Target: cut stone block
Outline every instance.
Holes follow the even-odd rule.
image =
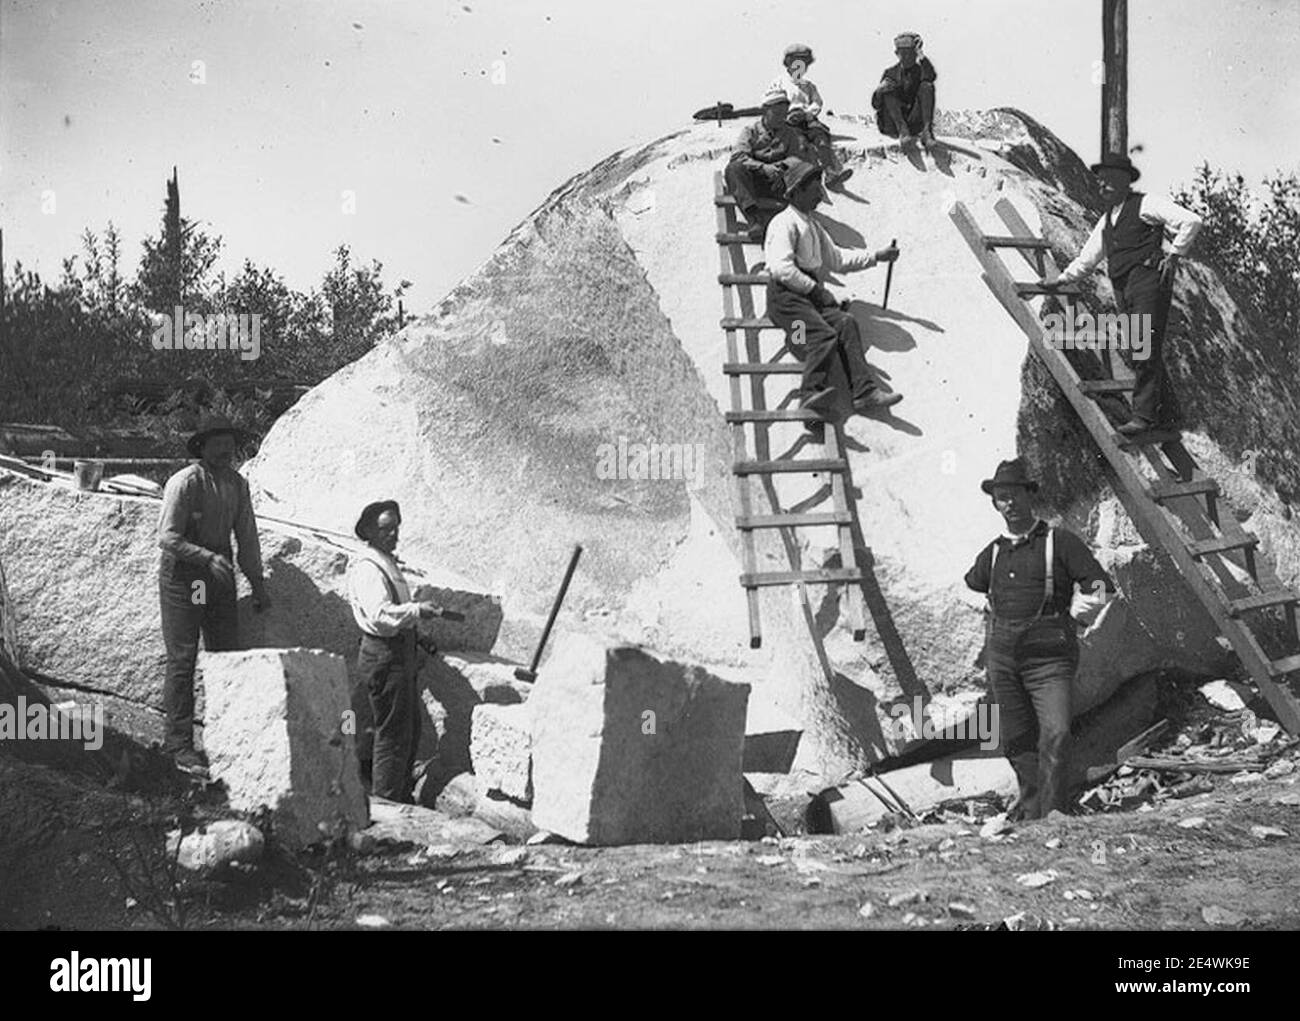
[[[518,680],[513,676],[517,663],[479,652],[444,652],[435,657],[424,657],[417,681],[420,698],[426,715],[421,721],[421,736],[416,755],[418,761],[438,760],[434,772],[443,782],[471,769],[470,740],[472,715],[475,707],[485,703],[507,705],[521,703],[529,697],[532,684]]]
[[[480,778],[489,790],[498,790],[509,797],[522,802],[530,802],[534,796],[531,775],[531,738],[532,716],[529,703],[515,705],[482,704],[473,709],[470,743],[470,756],[474,774]]]
[[[447,845],[470,847],[491,843],[502,839],[502,833],[475,817],[454,818],[438,811],[417,805],[402,804],[375,797],[371,802],[371,810],[374,823],[363,832],[377,842],[401,845]]]
[[[447,783],[437,797],[435,809],[450,817],[457,818],[471,816],[502,832],[513,841],[525,841],[538,831],[531,822],[530,811],[509,800],[493,796],[481,778],[471,773],[462,773]]]
[[[353,831],[367,825],[367,803],[359,778],[350,726],[344,726],[349,705],[347,669],[341,656],[312,649],[255,649],[247,651],[200,653],[199,665],[208,706],[203,742],[214,778],[222,780],[228,789],[230,807],[238,811],[253,811],[263,804],[273,811],[276,838],[291,846],[305,846],[337,832],[341,823]]]
[[[723,680],[698,667],[664,660],[637,646],[606,646],[584,635],[562,637],[543,667],[528,704],[533,716],[533,824],[570,840],[591,845],[738,839],[744,810],[741,766],[749,685]]]

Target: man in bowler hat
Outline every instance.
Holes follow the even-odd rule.
[[[1083,540],[1065,529],[1050,526],[1033,512],[1032,496],[1039,489],[1020,459],[1000,462],[993,477],[980,484],[1006,522],[1006,531],[983,549],[964,578],[970,589],[988,595],[988,625],[984,658],[992,697],[998,708],[999,747],[1016,772],[1020,793],[1011,815],[1032,820],[1069,807],[1069,769],[1072,685],[1079,659],[1076,625],[1091,624],[1116,589]]]

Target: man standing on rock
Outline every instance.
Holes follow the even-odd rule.
[[[1125,314],[1149,317],[1151,340],[1145,359],[1135,358],[1131,421],[1120,426],[1118,432],[1130,436],[1161,427],[1175,428],[1180,424],[1167,384],[1162,349],[1172,295],[1172,285],[1180,259],[1189,251],[1201,227],[1201,218],[1170,200],[1131,190],[1140,173],[1126,155],[1110,154],[1090,168],[1100,178],[1103,203],[1107,211],[1095,226],[1078,257],[1061,273],[1056,282],[1067,285],[1081,280],[1105,259],[1117,306]],[[1174,235],[1168,254],[1163,248],[1166,231]]]
[[[359,683],[367,695],[373,719],[373,751],[367,755],[364,740],[359,743],[358,751],[363,781],[372,795],[398,802],[410,802],[413,769],[420,730],[420,710],[416,685],[417,661],[417,620],[439,616],[441,612],[433,602],[413,602],[404,576],[393,554],[398,543],[401,514],[397,501],[388,500],[367,504],[355,525],[355,533],[367,544],[349,571],[349,598],[354,618],[362,632],[358,657]]]
[[[761,119],[742,128],[724,173],[726,184],[748,224],[748,233],[751,240],[761,244],[768,223],[784,201],[783,175],[793,158],[813,159],[810,145],[786,121],[790,106],[783,90],[772,88],[763,99]]]
[[[964,579],[970,589],[988,595],[988,623],[984,658],[991,693],[998,710],[999,747],[1016,772],[1020,793],[1011,814],[1022,819],[1042,818],[1054,809],[1065,812],[1069,809],[1071,690],[1080,657],[1075,626],[1092,623],[1116,589],[1083,540],[1063,528],[1050,526],[1034,514],[1031,499],[1039,484],[1030,478],[1021,459],[1000,462],[994,476],[980,484],[1006,522],[1006,532],[983,549]]]
[[[873,253],[844,253],[834,244],[824,228],[810,215],[824,197],[820,168],[801,160],[794,160],[786,171],[785,188],[790,204],[773,219],[767,229],[764,253],[770,280],[767,287],[767,315],[786,332],[788,345],[804,362],[800,407],[816,412],[823,420],[839,400],[835,384],[843,371],[855,412],[864,414],[891,407],[903,398],[899,393],[882,394],[868,368],[856,319],[843,309],[821,281],[826,272],[854,272],[897,259],[900,250],[892,246]]]
[[[915,136],[919,136],[921,145],[928,149],[934,144],[933,125],[936,72],[930,60],[922,54],[922,40],[918,34],[906,32],[895,37],[894,44],[898,62],[884,71],[880,83],[872,94],[872,105],[876,112],[878,130],[886,136],[897,137],[903,146],[911,145]]]
[[[159,582],[161,621],[167,662],[164,689],[164,706],[167,718],[165,746],[179,770],[202,777],[207,769],[193,742],[194,702],[194,674],[200,631],[208,652],[237,649],[236,584],[232,562],[231,537],[233,531],[238,547],[238,565],[252,587],[254,606],[259,611],[269,608],[270,600],[264,580],[259,538],[247,481],[233,466],[236,449],[253,438],[223,417],[207,417],[187,442],[188,452],[200,460],[172,475],[165,485],[158,528],[161,550]]]

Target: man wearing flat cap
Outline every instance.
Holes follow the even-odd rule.
[[[200,631],[207,651],[237,649],[236,583],[231,559],[235,559],[252,587],[254,606],[260,612],[271,605],[263,575],[259,538],[247,481],[233,466],[236,451],[253,438],[221,416],[207,416],[187,442],[188,453],[200,460],[172,475],[165,484],[158,527],[161,551],[159,579],[161,622],[166,655],[164,706],[167,718],[165,744],[178,769],[201,777],[207,769],[193,742],[194,702],[194,674]],[[232,558],[231,541],[232,531],[238,546],[238,557]]]
[[[994,475],[980,484],[1006,523],[1006,531],[982,550],[964,579],[969,588],[988,596],[988,621],[984,659],[991,693],[998,710],[999,747],[1016,772],[1020,792],[1012,816],[1031,820],[1069,809],[1069,763],[1072,719],[1071,690],[1079,659],[1076,626],[1092,623],[1116,589],[1082,539],[1063,528],[1050,526],[1033,512],[1032,496],[1039,489],[1019,458],[1000,463]]]
[[[825,185],[830,188],[839,188],[852,174],[853,170],[844,168],[832,143],[830,129],[818,119],[823,107],[822,98],[815,84],[805,75],[814,58],[811,49],[803,44],[796,43],[786,47],[783,57],[784,73],[776,78],[769,87],[768,94],[778,91],[784,94],[790,102],[786,120],[799,132],[816,154],[816,161],[825,170]]]
[[[786,122],[790,102],[782,90],[773,87],[763,98],[761,118],[747,125],[739,135],[724,173],[726,184],[748,224],[748,233],[751,240],[761,244],[768,222],[784,204],[784,173],[793,158],[811,158],[811,148],[804,138]]]
[[[932,63],[922,52],[922,40],[916,33],[905,32],[895,36],[894,45],[898,62],[883,72],[881,81],[872,94],[872,105],[876,113],[878,131],[887,136],[898,138],[902,145],[909,146],[918,135],[921,145],[927,149],[934,145],[933,124],[937,74]]]
[[[800,406],[825,420],[846,395],[857,413],[867,414],[890,407],[902,399],[898,393],[883,394],[868,369],[857,320],[842,308],[823,283],[827,272],[854,272],[896,259],[900,250],[892,246],[873,253],[840,251],[827,232],[811,215],[824,195],[820,168],[801,160],[794,160],[786,171],[785,190],[790,204],[769,223],[763,251],[770,279],[767,288],[767,316],[787,333],[787,345],[804,362]],[[809,428],[816,433],[818,426],[814,421]]]
[[[435,603],[413,601],[404,575],[394,555],[399,536],[401,513],[397,501],[385,500],[366,505],[356,523],[355,532],[367,545],[356,557],[349,571],[349,599],[354,618],[362,632],[358,655],[359,685],[367,696],[373,720],[373,738],[365,729],[359,734],[358,755],[363,780],[373,795],[397,802],[411,801],[412,772],[420,730],[419,705],[416,687],[417,659],[417,621],[441,615]]]
[[[1177,426],[1179,417],[1173,396],[1168,389],[1162,352],[1175,275],[1180,260],[1191,248],[1203,222],[1196,214],[1161,196],[1144,194],[1131,189],[1141,174],[1126,155],[1109,154],[1090,168],[1099,177],[1105,214],[1096,224],[1078,257],[1060,274],[1055,283],[1068,284],[1084,279],[1105,259],[1116,302],[1121,312],[1149,317],[1151,341],[1142,358],[1133,358],[1134,386],[1131,420],[1118,428],[1120,433],[1131,436],[1156,428]],[[1167,254],[1163,246],[1167,235],[1172,239]]]

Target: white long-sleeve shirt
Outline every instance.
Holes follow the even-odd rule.
[[[803,110],[811,117],[818,117],[823,107],[823,100],[815,84],[806,78],[795,80],[787,71],[776,78],[768,88],[768,92],[779,90],[784,92],[790,104],[790,111]]]
[[[1202,225],[1201,217],[1163,196],[1143,194],[1138,216],[1147,224],[1163,226],[1166,238],[1173,234],[1170,250],[1173,255],[1184,256],[1191,247]],[[1059,282],[1066,283],[1076,282],[1091,273],[1106,257],[1104,249],[1104,232],[1106,225],[1122,206],[1115,206],[1099,219],[1079,254],[1060,275]]]
[[[363,632],[378,637],[391,637],[415,625],[419,618],[419,604],[411,601],[409,586],[394,559],[371,546],[357,556],[349,571],[349,600],[355,620]]]
[[[873,267],[877,262],[874,252],[845,252],[836,246],[823,226],[809,215],[788,205],[768,225],[764,247],[764,255],[770,276],[791,289],[806,295],[818,285],[823,269],[835,272],[853,272]]]

